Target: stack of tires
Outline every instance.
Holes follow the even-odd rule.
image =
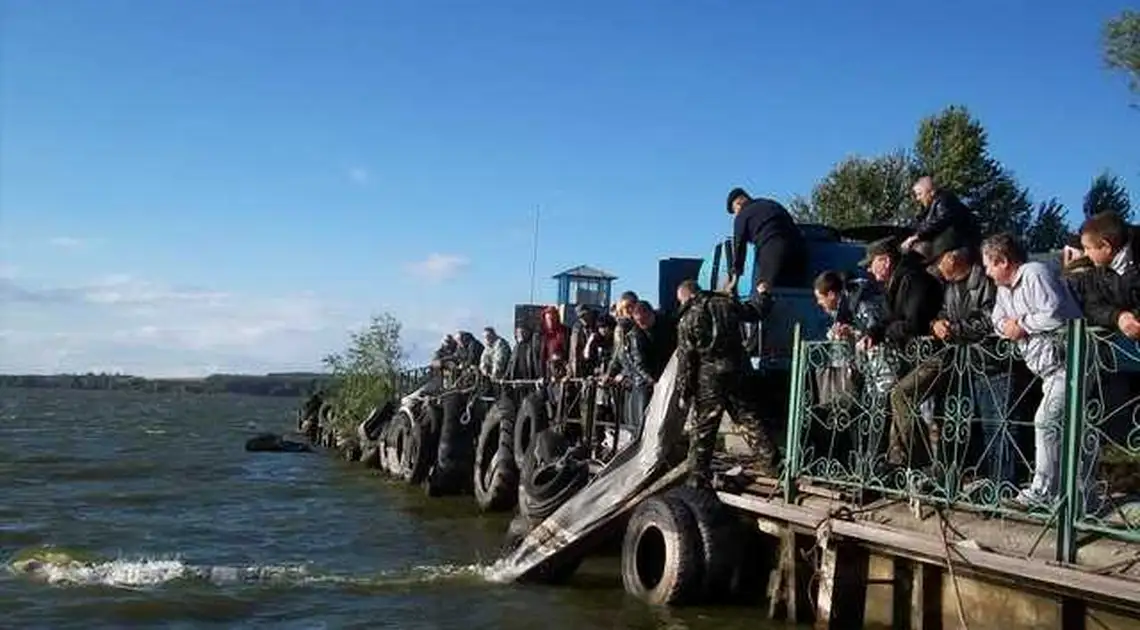
[[[628,523],[622,546],[622,578],[627,592],[651,604],[660,605],[704,604],[729,601],[753,595],[761,572],[758,560],[758,537],[752,529],[744,527],[711,491],[680,487],[646,500],[635,509]]]
[[[440,411],[438,406],[430,402],[421,402],[397,412],[381,431],[378,438],[379,454],[379,467],[393,477],[413,485],[418,485],[426,479],[434,458],[437,432],[436,427]]]

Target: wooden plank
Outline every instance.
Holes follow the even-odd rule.
[[[943,572],[941,567],[929,564],[917,563],[912,574],[910,627],[913,630],[942,630],[942,584]]]
[[[985,550],[954,545],[953,552],[956,570],[1005,580],[1058,596],[1079,597],[1087,601],[1135,614],[1140,613],[1140,583],[1133,581],[1008,556]],[[943,566],[947,561],[946,549],[942,540],[874,524],[833,519],[831,527],[835,535],[860,540],[867,544],[880,547],[888,554],[906,556],[922,562]],[[776,520],[813,529],[829,518],[827,514],[817,510],[720,492],[720,500],[727,505]]]

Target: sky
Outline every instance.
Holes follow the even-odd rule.
[[[805,193],[842,158],[911,147],[919,120],[951,104],[965,104],[988,129],[992,152],[1039,201],[1052,197],[1076,209],[1093,177],[1107,169],[1140,191],[1140,116],[1124,76],[1106,70],[1100,56],[1101,25],[1128,5],[1127,0],[960,2],[923,9],[914,3],[592,0],[569,2],[425,0],[236,0],[204,2],[193,0],[0,0],[0,373],[108,372],[161,376],[318,369],[323,355],[341,349],[372,314],[389,313],[401,320],[409,359],[421,362],[448,331],[511,327],[513,304],[528,302],[535,209],[539,208],[536,300],[555,300],[554,274],[582,263],[618,275],[615,290],[634,289],[656,303],[657,260],[671,256],[707,256],[730,229],[723,198],[734,185],[784,201]]]

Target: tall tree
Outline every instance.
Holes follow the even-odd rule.
[[[1012,174],[990,155],[987,131],[963,106],[951,106],[936,115],[925,118],[920,123],[913,154],[915,171],[931,175],[938,186],[954,192],[977,214],[983,233],[1007,231],[1024,237],[1032,219],[1032,208],[1027,191],[1019,186]]]
[[[916,212],[909,192],[911,184],[911,165],[907,155],[900,151],[873,158],[849,157],[835,165],[830,173],[814,187],[809,201],[797,196],[790,206],[801,220],[822,223],[839,228],[872,224],[896,224],[908,221]]]
[[[1064,207],[1055,197],[1048,201],[1040,203],[1036,208],[1034,220],[1027,233],[1026,242],[1030,251],[1041,252],[1059,249],[1066,243],[1071,233],[1070,229],[1065,219]]]
[[[395,393],[399,371],[403,368],[405,357],[400,341],[401,323],[390,314],[374,315],[369,324],[362,329],[351,333],[348,347],[342,352],[332,354],[324,358],[323,363],[332,373],[333,380],[331,401],[337,411],[338,428],[351,431],[351,425],[364,419],[371,408],[384,403]]]
[[[1118,16],[1108,21],[1105,26],[1103,34],[1104,58],[1110,68],[1122,71],[1127,75],[1130,88],[1135,92],[1140,93],[1140,12],[1129,10],[1125,10]]]
[[[1129,195],[1118,178],[1110,173],[1105,172],[1094,179],[1084,199],[1083,211],[1086,217],[1100,212],[1109,211],[1115,212],[1126,220],[1131,219],[1131,205]]]

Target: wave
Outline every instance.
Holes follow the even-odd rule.
[[[237,584],[309,585],[325,583],[372,587],[404,586],[447,580],[486,580],[488,567],[484,565],[459,565],[415,566],[403,571],[392,571],[369,576],[357,576],[326,573],[313,573],[309,565],[266,565],[236,566],[187,564],[179,558],[140,557],[99,560],[78,552],[49,547],[38,547],[18,553],[7,565],[11,574],[33,581],[56,586],[102,586],[131,589],[154,587],[179,581],[208,582],[216,585]]]

